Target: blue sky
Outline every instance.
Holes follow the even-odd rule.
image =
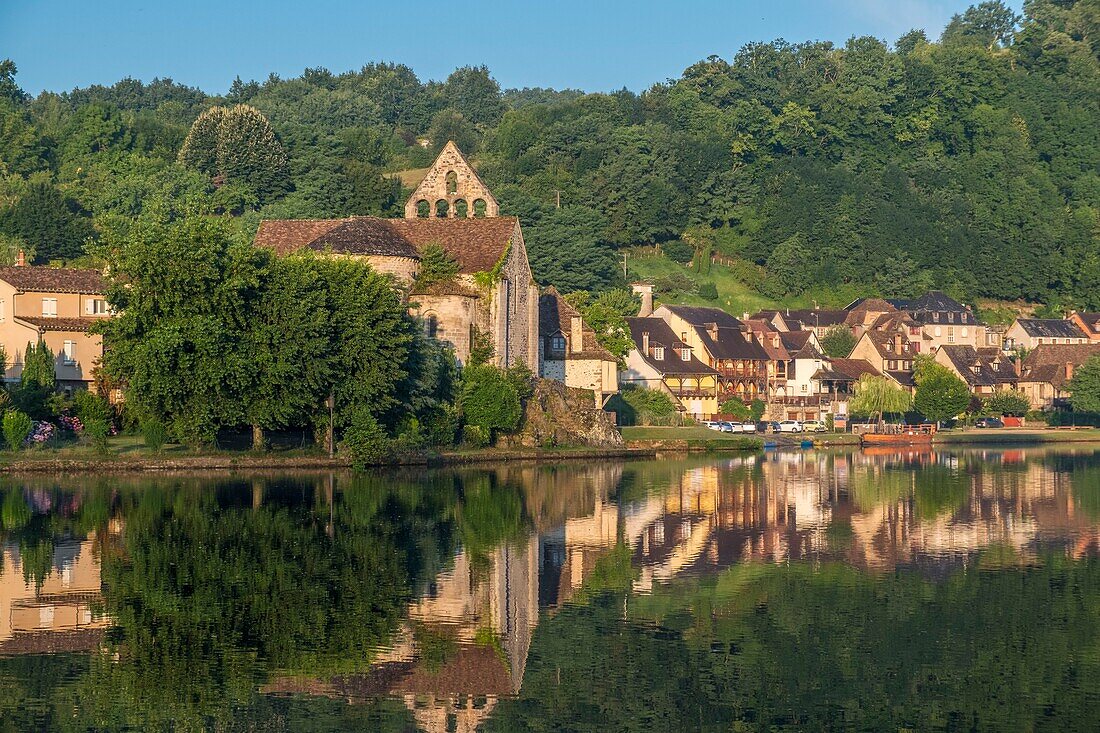
[[[935,38],[952,15],[972,4],[966,0],[762,0],[562,0],[441,2],[285,0],[234,2],[227,0],[0,0],[0,58],[12,57],[19,67],[18,82],[29,92],[62,91],[95,83],[108,84],[128,76],[145,80],[166,76],[217,94],[225,91],[235,76],[264,80],[271,71],[285,77],[298,76],[305,67],[323,66],[335,72],[358,68],[369,61],[394,61],[410,65],[422,80],[445,78],[456,66],[486,64],[503,87],[544,86],[602,91],[626,87],[637,91],[679,74],[688,65],[714,53],[728,59],[746,42],[783,37],[789,41],[830,40],[841,43],[852,35],[872,35],[891,42],[912,27],[922,27]]]

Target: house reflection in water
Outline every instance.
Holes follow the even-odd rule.
[[[0,550],[2,569],[0,576],[0,655],[45,653],[50,652],[88,650],[98,647],[109,622],[94,611],[102,600],[100,566],[94,538],[60,541],[54,545],[49,569],[40,584],[24,565],[17,545],[5,545]]]

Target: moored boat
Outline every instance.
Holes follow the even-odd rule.
[[[931,444],[936,428],[935,424],[903,425],[886,424],[878,426],[874,432],[865,433],[861,435],[861,442],[863,446],[886,445],[898,445]]]

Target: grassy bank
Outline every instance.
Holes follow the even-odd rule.
[[[1036,444],[1086,442],[1100,442],[1100,428],[1064,428],[1052,429],[1004,428],[1002,429],[974,429],[943,431],[937,433],[933,442],[937,444],[960,444],[973,443],[996,444]]]
[[[633,448],[661,450],[714,451],[749,450],[761,450],[764,445],[764,440],[758,436],[722,433],[699,426],[671,427],[648,426],[646,427],[625,427],[621,429],[626,444]]]

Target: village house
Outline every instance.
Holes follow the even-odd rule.
[[[634,346],[628,354],[625,370],[621,373],[619,381],[622,386],[630,385],[664,392],[672,397],[679,410],[697,419],[719,413],[719,372],[702,361],[698,353],[684,339],[678,338],[666,321],[658,316],[628,318],[627,320]]]
[[[866,361],[877,371],[888,377],[907,390],[913,390],[913,360],[919,351],[910,340],[910,336],[907,329],[899,327],[891,331],[870,330],[862,335],[848,358]]]
[[[57,384],[59,390],[70,392],[74,389],[87,389],[93,381],[93,373],[103,354],[102,337],[89,330],[99,319],[108,317],[110,313],[105,297],[106,288],[100,273],[96,270],[18,265],[0,268],[0,341],[6,356],[3,377],[10,382],[21,377],[27,345],[43,341],[54,355]]]
[[[1001,346],[999,334],[990,331],[978,319],[968,306],[962,304],[940,291],[931,291],[918,298],[910,300],[892,299],[888,301],[897,308],[909,314],[921,327],[930,352],[944,345],[969,345],[977,348],[991,346]]]
[[[742,327],[752,334],[768,356],[766,394],[770,401],[775,395],[787,394],[787,382],[791,356],[784,344],[783,339],[784,333],[778,330],[768,321],[746,317],[742,321]]]
[[[1085,344],[1091,342],[1088,333],[1072,320],[1025,318],[1017,318],[1005,333],[1005,348],[1012,350],[1029,350],[1044,344],[1054,345],[1063,344]]]
[[[1066,320],[1073,323],[1085,333],[1091,342],[1100,342],[1100,312],[1085,312],[1071,311],[1067,316]]]
[[[1100,354],[1100,344],[1083,344],[1059,345],[1045,344],[1037,346],[1019,362],[1018,389],[1027,396],[1033,409],[1047,410],[1064,406],[1064,402],[1070,395],[1066,387],[1067,383],[1073,378],[1074,371],[1086,362],[1090,357]]]
[[[720,404],[729,399],[735,398],[747,403],[757,399],[766,400],[768,395],[769,357],[750,330],[744,327],[738,319],[718,308],[670,305],[663,305],[654,311],[653,316],[664,320],[683,343],[706,364],[719,373],[718,395]]]
[[[525,365],[534,372],[538,367],[538,287],[534,284],[518,218],[500,216],[497,201],[453,142],[448,142],[405,206],[405,219],[386,219],[366,216],[326,220],[266,220],[260,223],[254,243],[283,255],[303,249],[365,261],[378,271],[392,276],[396,285],[408,292],[410,313],[419,318],[427,335],[451,345],[460,363],[467,362],[474,342],[482,335],[490,341],[497,366]],[[422,251],[430,244],[440,245],[459,265],[459,274],[451,280],[418,288],[416,281]]]
[[[898,313],[897,308],[882,298],[861,298],[848,305],[845,309],[847,313],[844,324],[858,340],[864,333],[876,324],[882,322],[882,317],[891,314]]]
[[[551,286],[539,298],[539,376],[563,382],[566,386],[592,390],[597,407],[603,407],[611,396],[618,392],[618,360],[597,341],[595,331],[585,324],[580,313],[572,306]]]
[[[998,347],[990,347],[979,349],[965,345],[947,345],[936,351],[935,361],[948,369],[961,379],[966,382],[972,394],[982,397],[987,397],[998,391],[1014,388],[1017,380],[1015,365]]]
[[[844,325],[849,312],[841,309],[814,309],[788,309],[783,312],[783,319],[788,325],[790,331],[802,330],[813,331],[820,340],[829,330],[835,327]]]

